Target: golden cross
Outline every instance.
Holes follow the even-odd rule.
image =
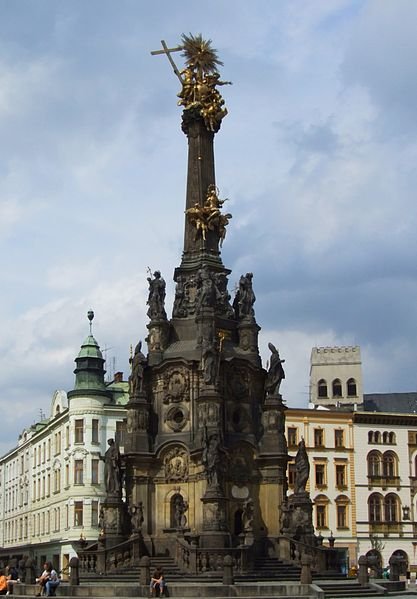
[[[182,85],[183,84],[183,80],[179,71],[174,61],[171,56],[171,52],[175,52],[183,50],[183,46],[179,46],[174,48],[168,48],[166,44],[165,40],[161,40],[162,50],[151,51],[151,55],[156,55],[165,54],[167,57],[176,75],[179,79]]]

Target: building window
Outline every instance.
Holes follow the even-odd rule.
[[[345,488],[347,485],[346,469],[346,465],[344,464],[337,464],[336,467],[336,486],[339,488]]]
[[[116,422],[115,443],[120,447],[124,447],[125,440],[126,426],[126,421],[118,421]]]
[[[94,484],[98,484],[99,482],[99,460],[97,459],[92,459],[91,464],[91,483]]]
[[[56,433],[55,434],[55,455],[59,455],[61,452],[61,433],[60,431]]]
[[[76,419],[75,421],[74,442],[77,443],[83,443],[84,441],[84,420],[82,419]]]
[[[384,452],[382,459],[382,468],[383,476],[387,478],[394,478],[396,475],[396,455],[391,452]]]
[[[332,393],[334,398],[341,398],[342,396],[342,385],[340,379],[335,379],[332,384]]]
[[[327,382],[323,379],[321,379],[318,383],[318,397],[321,398],[326,398],[328,397]]]
[[[97,419],[93,419],[92,422],[92,443],[99,443],[99,420]]]
[[[70,428],[68,424],[65,429],[65,443],[67,450],[70,446]]]
[[[348,397],[356,397],[357,395],[357,387],[355,379],[351,378],[347,380],[347,393]]]
[[[288,465],[288,485],[291,487],[293,487],[295,483],[295,477],[296,471],[295,466],[295,462],[289,462]]]
[[[335,448],[343,448],[345,447],[344,438],[344,431],[342,430],[335,430]]]
[[[381,477],[381,454],[377,451],[373,451],[368,454],[367,463],[368,461],[368,476],[373,477]]]
[[[314,429],[314,446],[317,447],[324,447],[324,433],[323,429]]]
[[[75,501],[74,504],[74,526],[83,526],[83,502],[81,501]]]
[[[326,471],[325,464],[315,464],[315,477],[316,487],[322,487],[326,486]]]
[[[98,508],[99,502],[95,500],[93,500],[91,504],[91,526],[93,527],[97,527],[98,525],[98,516],[99,512]]]
[[[297,428],[293,427],[288,427],[287,432],[288,446],[291,447],[296,447],[298,443],[297,442]]]
[[[82,485],[83,483],[83,460],[75,460],[74,463],[74,484],[78,485]]]
[[[337,512],[337,528],[347,528],[347,506],[342,504],[336,506]]]
[[[319,495],[314,501],[316,513],[316,528],[320,529],[327,528],[328,526],[327,516],[327,512],[328,498],[323,495]]]
[[[382,521],[382,509],[381,511],[382,503],[382,499],[381,495],[375,493],[370,496],[368,501],[369,515],[369,522],[374,523],[378,523]]]
[[[388,522],[393,523],[398,521],[398,497],[394,494],[390,494],[385,497],[384,506],[384,511],[385,521]]]
[[[61,480],[61,474],[60,469],[58,469],[54,471],[54,492],[56,493],[60,492]]]

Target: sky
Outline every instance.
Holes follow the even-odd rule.
[[[182,33],[199,33],[212,40],[222,62],[221,77],[234,83],[221,89],[229,111],[215,140],[216,182],[233,216],[222,251],[223,264],[232,270],[228,288],[232,292],[242,273],[253,272],[256,318],[261,327],[260,350],[266,365],[269,340],[280,349],[287,375],[280,388],[288,407],[308,406],[310,352],[313,346],[361,345],[365,392],[414,391],[417,387],[417,249],[415,193],[417,186],[417,37],[415,33],[417,2],[411,0],[213,0],[209,3],[126,0],[0,0],[0,263],[3,283],[0,298],[0,407],[3,421],[0,454],[14,446],[21,431],[49,412],[54,389],[72,389],[74,360],[88,331],[87,310],[94,309],[93,333],[105,353],[109,375],[119,370],[128,375],[130,346],[146,336],[147,269],[159,269],[167,282],[167,312],[171,311],[174,286],[172,277],[182,253],[187,153],[187,140],[180,128],[182,110],[176,105],[179,84],[165,56],[150,56],[164,38],[169,46],[177,46]],[[174,55],[180,69],[183,65],[180,54]]]

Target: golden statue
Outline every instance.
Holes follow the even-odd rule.
[[[205,242],[208,229],[217,233],[219,237],[220,247],[221,247],[226,234],[226,227],[232,217],[231,213],[221,214],[221,208],[227,199],[221,200],[218,196],[218,188],[214,185],[209,185],[207,192],[206,199],[203,206],[196,203],[190,208],[185,211],[190,222],[196,229],[196,240],[200,234]]]
[[[182,88],[178,95],[178,105],[184,106],[185,110],[197,108],[204,121],[206,128],[210,131],[216,132],[219,128],[221,121],[227,114],[227,109],[224,105],[225,103],[217,88],[219,86],[232,84],[228,81],[221,81],[216,67],[224,64],[217,58],[217,51],[211,47],[211,40],[204,40],[200,34],[195,36],[182,34],[182,45],[175,48],[168,48],[164,40],[161,41],[163,50],[151,51],[152,55],[166,54],[172,66],[175,73],[181,82]],[[171,52],[182,51],[182,55],[185,59],[186,66],[180,73],[171,56]]]

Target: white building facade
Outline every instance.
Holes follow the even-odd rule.
[[[17,446],[0,459],[0,559],[7,561],[12,558],[20,558],[26,555],[36,559],[38,566],[46,560],[52,561],[55,567],[65,571],[71,557],[75,555],[81,538],[93,543],[98,538],[100,503],[105,497],[104,472],[104,456],[109,438],[114,438],[122,447],[126,414],[125,405],[128,400],[128,384],[122,381],[122,374],[118,372],[111,384],[104,383],[104,361],[99,347],[93,336],[89,335],[83,344],[77,359],[75,388],[67,393],[57,390],[52,399],[50,417],[25,430],[19,439]]]

